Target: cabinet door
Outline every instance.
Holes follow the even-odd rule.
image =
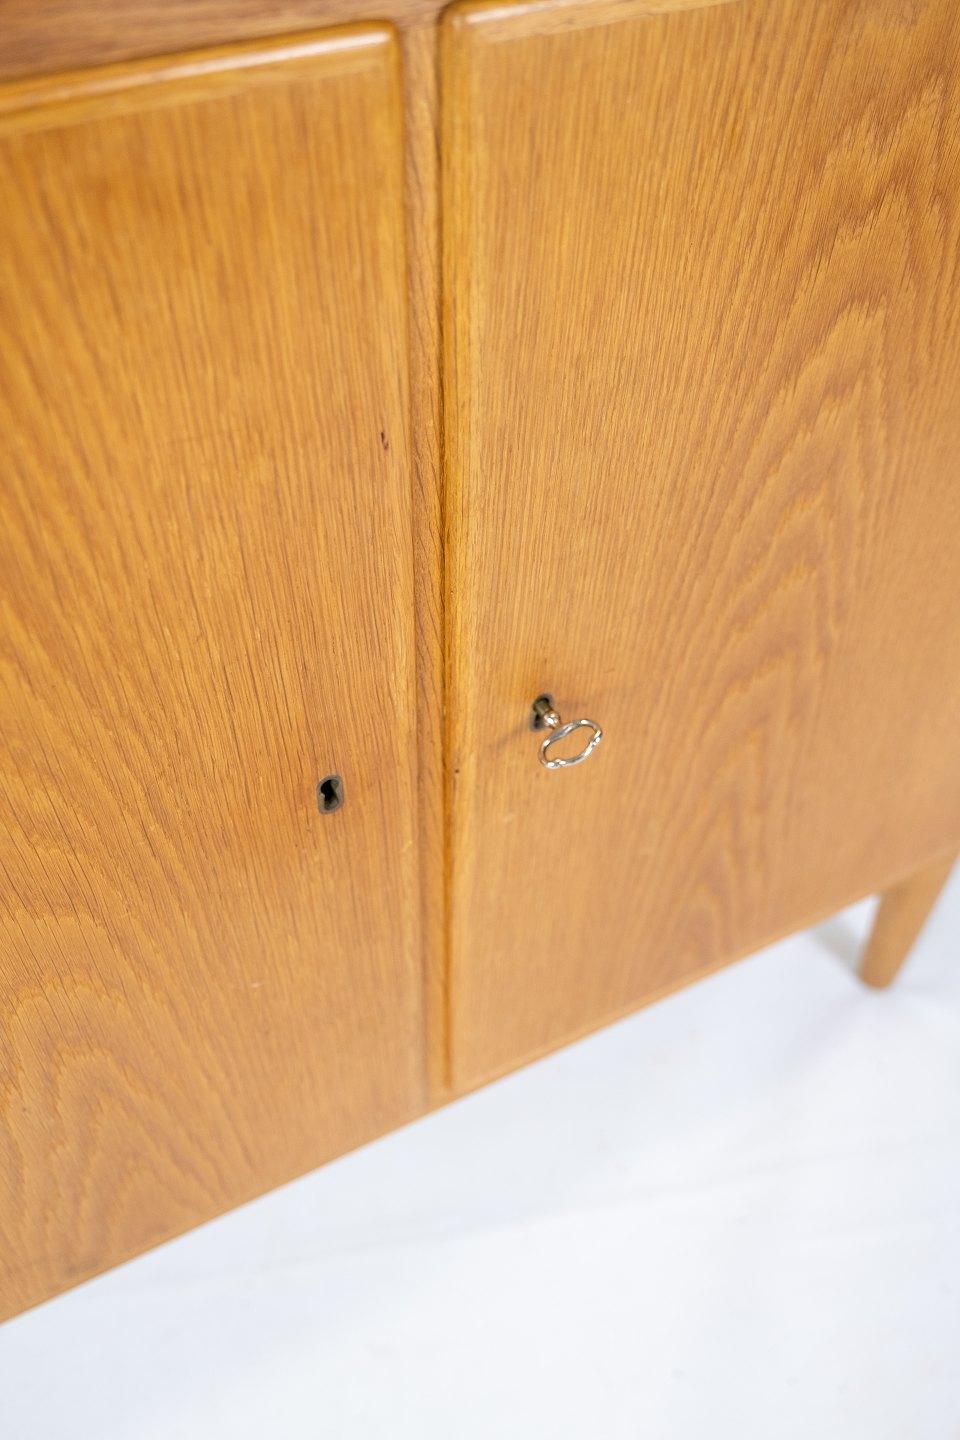
[[[455,1084],[467,1087],[821,916],[959,845],[960,820],[960,22],[954,0],[801,0],[466,7],[453,11],[445,32],[445,222],[452,794],[452,1049]],[[550,690],[564,722],[585,715],[605,726],[604,742],[580,768],[547,773],[527,724],[532,699]]]
[[[0,91],[2,323],[0,549],[3,828],[0,907],[0,1297],[8,1314],[401,1122],[422,1107],[421,981],[417,962],[413,785],[412,601],[401,155],[397,58],[389,31],[363,28],[273,45],[174,58]],[[333,771],[343,777],[343,808],[321,814],[317,782]]]

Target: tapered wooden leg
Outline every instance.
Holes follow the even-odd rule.
[[[873,986],[884,987],[893,980],[910,951],[952,870],[956,856],[918,871],[883,894],[872,932],[863,954],[860,972],[862,980]]]

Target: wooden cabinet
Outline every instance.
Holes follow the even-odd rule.
[[[60,16],[11,0],[0,45],[0,727],[0,1314],[10,1314],[870,891],[888,889],[864,975],[890,978],[960,847],[960,484],[960,25],[951,0],[580,0],[522,6],[293,0],[282,8],[64,0]],[[599,721],[604,741],[584,765],[552,774],[539,765],[531,702],[548,690],[563,718]],[[346,799],[328,814],[317,783],[333,775]],[[375,20],[314,33],[311,24]]]
[[[2,1309],[15,1310],[405,1120],[423,1106],[422,990],[416,936],[412,552],[398,70],[395,43],[382,28],[143,65],[6,95],[0,140],[3,354],[0,386],[3,766],[0,1203]],[[315,787],[330,772],[341,774],[346,804],[321,815]]]

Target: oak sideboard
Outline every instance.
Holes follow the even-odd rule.
[[[862,973],[878,985],[896,972],[960,849],[960,15],[954,0],[489,0],[441,8],[432,0],[0,0],[0,1316],[37,1302],[872,892],[884,895]]]

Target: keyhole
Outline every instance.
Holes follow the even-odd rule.
[[[321,813],[328,814],[337,810],[344,804],[344,793],[342,776],[333,773],[319,781],[317,787],[317,794],[318,806]]]

